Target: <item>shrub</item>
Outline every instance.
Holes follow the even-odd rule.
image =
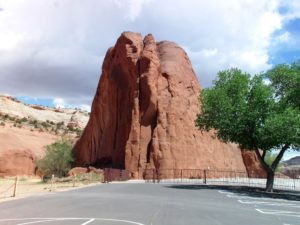
[[[37,165],[38,169],[42,171],[45,176],[50,176],[53,174],[59,177],[66,175],[66,173],[70,170],[72,161],[73,161],[72,148],[72,141],[68,139],[62,138],[62,139],[50,145],[46,146],[46,154],[43,159],[38,160]]]
[[[29,120],[25,117],[24,117],[19,121],[22,123],[27,122]]]
[[[6,123],[2,122],[1,121],[0,126],[5,126],[5,124]]]
[[[47,124],[48,123],[43,121],[41,124],[44,128],[48,128],[50,126]]]
[[[81,129],[77,128],[76,131],[77,136],[81,136],[83,131]]]
[[[30,120],[29,123],[31,125],[37,126],[38,122],[37,120]]]
[[[56,125],[57,129],[60,129],[64,124],[64,122],[58,122]]]

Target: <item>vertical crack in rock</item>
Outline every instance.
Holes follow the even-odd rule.
[[[140,138],[141,128],[140,121],[141,102],[142,101],[141,96],[141,83],[140,81],[142,72],[141,71],[141,55],[145,47],[144,41],[143,43],[143,49],[142,47],[141,53],[137,62],[137,69],[138,67],[137,74],[137,84],[138,88],[137,93],[138,102],[139,118],[139,140]],[[142,166],[141,159],[141,155],[139,151],[138,160],[138,171]],[[138,149],[142,148],[141,147],[140,144],[140,140],[138,143]]]
[[[116,94],[116,108],[115,123],[114,141],[113,146],[113,150],[114,152],[118,151],[116,149],[118,137],[118,133],[119,117],[119,91],[117,87]]]
[[[151,138],[147,146],[147,152],[146,159],[147,161],[145,162],[149,163],[152,161],[150,161],[151,159],[151,153],[152,155],[154,150],[153,145],[153,137],[154,131],[157,125],[157,112],[158,114],[157,110],[151,124]]]
[[[162,73],[162,75],[165,79],[167,83],[167,89],[171,96],[172,97],[174,97],[174,94],[171,88],[170,81],[170,76],[166,73]]]

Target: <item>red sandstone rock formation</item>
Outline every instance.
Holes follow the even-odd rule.
[[[260,163],[256,154],[254,151],[242,151],[242,155],[249,177],[257,178],[258,177],[262,178],[267,177],[267,174]]]
[[[151,34],[144,38],[138,33],[125,32],[118,39],[116,45],[108,50],[103,65],[101,77],[93,103],[90,118],[81,138],[75,146],[74,151],[77,165],[91,164],[96,165],[112,164],[129,170],[134,178],[140,177],[144,169],[148,168],[171,169],[200,169],[241,171],[246,172],[240,149],[236,145],[223,143],[214,137],[212,133],[202,132],[197,129],[194,122],[200,108],[198,96],[199,97],[200,86],[187,55],[177,44],[168,41],[156,42]]]
[[[96,167],[89,166],[87,167],[75,167],[70,170],[67,174],[67,176],[70,176],[83,175],[88,173],[92,173],[103,174],[103,170],[99,169],[94,168]]]
[[[0,176],[7,176],[22,175],[24,174],[29,175],[33,175],[35,174],[36,160],[36,156],[29,150],[20,150],[10,149],[0,154]]]

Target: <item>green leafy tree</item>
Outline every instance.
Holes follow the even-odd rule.
[[[219,72],[217,78],[214,82],[213,87],[202,90],[200,95],[201,105],[201,113],[197,116],[196,125],[202,130],[215,130],[217,136],[224,141],[238,143],[241,149],[253,150],[267,173],[267,178],[266,191],[272,191],[273,187],[275,171],[284,154],[287,149],[299,150],[300,146],[300,112],[296,105],[298,99],[290,100],[290,98],[298,93],[298,90],[291,90],[288,88],[284,89],[278,77],[281,74],[273,72],[278,68],[274,68],[265,75],[257,75],[251,78],[250,74],[244,73],[240,70],[234,69]],[[270,166],[266,162],[266,153],[277,149],[279,152]],[[284,80],[287,84],[289,79],[294,79],[295,73]]]
[[[53,174],[60,177],[64,176],[70,169],[71,168],[71,164],[73,160],[72,149],[72,141],[68,139],[62,138],[62,139],[50,145],[46,146],[46,155],[36,163],[39,170],[41,170],[44,174],[45,175],[51,175]]]
[[[292,106],[297,108],[300,109],[300,61],[298,61],[290,65],[288,64],[281,64],[277,66],[271,70],[267,72],[267,77],[270,79],[275,90],[276,97],[280,99],[280,103],[282,107],[285,107]]]

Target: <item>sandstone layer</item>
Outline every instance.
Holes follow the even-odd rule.
[[[46,133],[34,131],[34,132],[27,129],[22,129],[14,127],[5,126],[5,127],[0,126],[0,176],[28,175],[35,175],[36,161],[37,159],[42,157],[45,153],[45,146],[50,144],[56,141],[58,137],[57,136]]]
[[[260,163],[258,158],[254,151],[244,151],[243,150],[242,155],[247,171],[249,177],[257,178],[258,177],[262,178],[267,177],[267,174]]]
[[[76,159],[76,164],[82,166],[86,164],[100,166],[107,165],[126,169],[130,171],[133,178],[141,177],[146,168],[168,169],[200,169],[236,171],[246,172],[240,149],[234,144],[224,144],[211,133],[199,131],[195,126],[195,120],[200,108],[199,101],[200,86],[190,61],[184,50],[175,43],[166,41],[156,42],[150,33],[144,38],[138,33],[125,32],[119,38],[114,47],[109,49],[103,62],[102,73],[93,103],[90,119],[81,137],[74,148]]]
[[[78,124],[78,128],[83,129],[86,125],[89,118],[88,112],[77,109],[66,109],[62,108],[58,109],[42,106],[36,105],[29,105],[19,101],[12,97],[8,96],[0,95],[0,114],[4,115],[6,114],[13,117],[22,119],[23,118],[30,118],[39,121],[50,121],[56,123],[62,122],[66,125],[76,122]]]

